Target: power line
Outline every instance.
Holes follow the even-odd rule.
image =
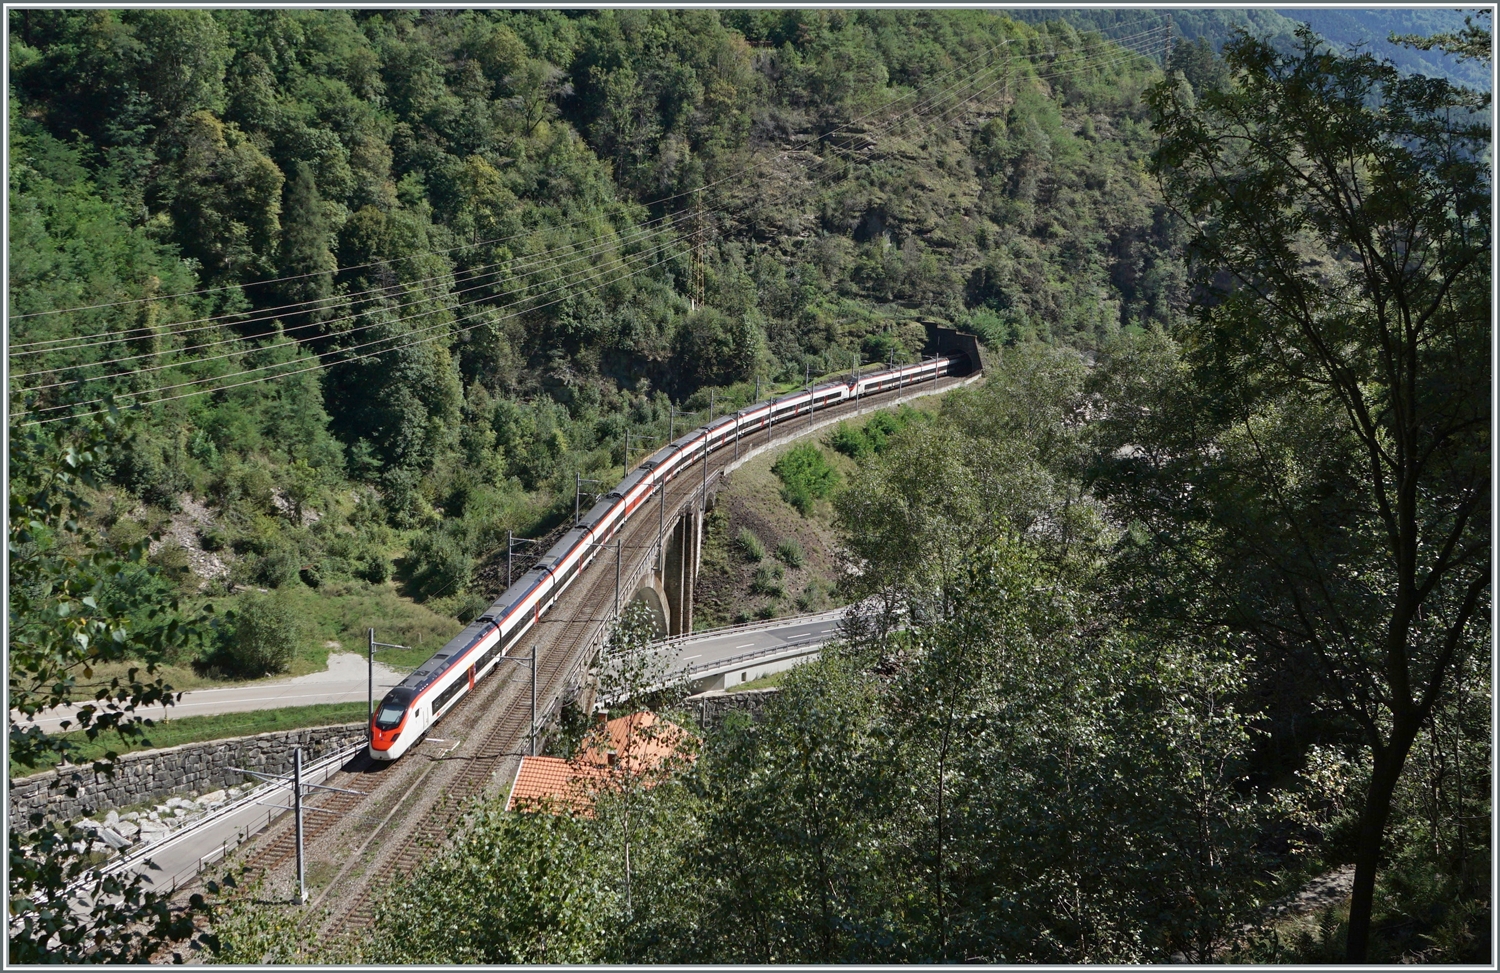
[[[156,357],[161,354],[181,354],[183,351],[214,347],[227,344],[236,344],[243,340],[252,340],[259,337],[276,337],[278,332],[269,332],[263,335],[253,336],[242,339],[236,337],[214,342],[209,342],[187,348],[158,352],[147,352],[115,359],[39,370],[22,374],[17,377],[27,377],[64,371],[76,368],[92,368]],[[567,265],[601,250],[612,251],[626,245],[630,232],[624,237],[599,243],[580,252],[575,251],[561,265]],[[181,362],[169,362],[143,368],[132,369],[129,374],[138,374],[151,371],[158,371],[169,368],[182,367],[200,362],[216,360],[243,353],[243,349],[217,356],[208,356]],[[1090,61],[1110,61],[1120,56],[1113,52],[1105,52],[1103,57],[1099,54],[1088,54],[1066,61],[1057,63],[1080,66]],[[354,314],[322,322],[315,322],[286,329],[283,333],[294,331],[313,326],[321,326],[355,319],[359,314]],[[959,105],[994,87],[1001,78],[972,93],[957,105],[938,113],[938,117],[944,117]],[[900,114],[888,120],[884,127],[887,131],[923,106],[914,106],[911,110]],[[663,231],[674,223],[686,220],[687,214],[679,214],[670,218],[665,217],[653,222],[661,222]],[[73,384],[72,380],[29,388],[22,391],[39,391]],[[529,266],[543,266],[552,254],[534,255]],[[430,298],[418,298],[387,310],[396,310],[418,304]],[[459,293],[464,293],[485,285],[476,284],[471,287],[448,293],[447,295],[437,295],[437,299]],[[85,381],[101,381],[113,377],[120,377],[124,372],[111,375],[99,376],[83,379]],[[379,323],[362,326],[340,334],[347,334],[365,330]],[[634,232],[635,241],[650,234],[643,230]],[[421,317],[440,312],[444,308],[437,308],[415,316]],[[470,270],[470,281],[482,276]],[[820,158],[816,161],[820,164],[830,161],[825,158]],[[992,68],[985,68],[979,75],[986,73]],[[928,102],[927,107],[931,107],[936,98]],[[527,261],[523,260],[520,267],[528,266]],[[954,85],[949,90],[960,86]],[[512,265],[511,270],[518,269]],[[395,285],[398,288],[406,285]],[[501,266],[498,264],[489,266]],[[450,276],[445,274],[443,278]],[[1141,34],[1151,33],[1148,31]]]
[[[261,366],[224,376],[211,376],[177,384],[164,386],[136,393],[125,393],[136,396],[149,394],[153,392],[168,391],[218,379],[237,377],[241,375],[253,374],[264,371],[280,367],[289,363],[276,363],[268,365]],[[342,349],[338,351],[350,351],[368,347],[385,342],[396,341],[404,341],[411,338],[414,335],[419,335],[427,333],[439,328],[445,327],[443,323],[439,324],[383,338],[378,338]],[[94,404],[105,401],[104,397],[93,399],[75,403],[65,403],[46,407],[36,411],[40,413],[50,412],[77,406],[84,406]],[[531,298],[526,298],[509,305],[493,306],[479,304],[475,301],[459,305],[459,307],[470,307],[479,310],[502,310],[506,308],[515,306],[515,304],[523,303]],[[399,318],[389,322],[382,322],[380,323],[388,326],[400,323],[440,311],[452,312],[458,309],[454,307],[445,307],[432,311],[426,312],[422,315],[413,316],[405,319]],[[675,243],[679,240],[672,240],[652,250],[644,252],[646,256],[661,252],[671,247]],[[496,320],[505,320],[523,313],[527,313],[536,308],[530,308],[511,315],[507,315]],[[458,334],[486,323],[482,321],[480,324],[451,333]],[[602,273],[596,273],[591,277],[586,277],[582,279],[585,281],[594,279],[602,275]],[[371,355],[383,353],[386,351],[394,350],[394,345],[393,347],[370,353]],[[631,261],[640,258],[641,254],[630,255],[626,260]],[[567,289],[568,284],[564,284],[547,293],[556,293],[557,289]],[[420,339],[410,344],[419,344],[432,339]],[[369,355],[362,355],[355,358],[371,357]],[[316,367],[323,367],[319,365]],[[434,337],[440,337],[440,335]]]
[[[202,389],[152,400],[148,402],[137,402],[131,404],[143,406],[159,404],[199,395],[219,392],[312,371],[316,371],[329,367],[320,362],[315,362],[305,367],[271,376],[266,376],[229,385]],[[71,418],[82,418],[106,413],[111,410],[107,408],[94,410],[89,412],[31,420],[20,424],[24,426],[46,424]],[[493,320],[502,321],[552,305],[567,299],[567,294],[545,303],[539,304]],[[345,364],[367,359],[395,349],[393,347],[369,352],[342,359],[332,365]],[[647,266],[639,268],[604,283],[609,284],[617,283],[651,269],[663,261],[659,260]],[[492,321],[482,321],[476,324],[451,332],[459,335]],[[419,339],[410,343],[414,345],[426,343],[440,336]],[[77,404],[86,405],[107,401],[103,398]],[[393,340],[409,337],[405,334],[393,336]],[[253,370],[236,374],[250,374]],[[382,341],[392,339],[378,339]],[[295,364],[290,362],[282,364]]]
[[[358,319],[364,310],[351,314],[251,336],[226,338],[185,348],[141,353],[120,358],[49,368],[26,373],[13,374],[12,378],[23,378],[72,370],[107,366],[170,354],[174,354],[275,337],[312,327],[326,328],[331,325]],[[644,238],[664,231],[665,227],[652,230],[632,231],[633,237],[600,242],[581,251],[574,251],[563,260],[548,262],[540,258],[528,269],[560,267],[635,243]],[[215,360],[242,353],[247,349],[241,348],[223,355],[198,357],[184,361],[167,363],[82,379],[87,382],[127,374],[137,374],[195,363]],[[496,283],[491,280],[444,293],[425,295],[397,305],[370,305],[381,310],[394,311],[476,290]],[[28,388],[24,391],[37,391],[74,384],[76,379]],[[374,325],[364,325],[337,332],[341,337],[365,330]],[[685,215],[679,214],[667,223],[684,221]],[[499,271],[480,276],[498,276]],[[506,271],[515,271],[515,267],[507,267]]]
[[[398,260],[411,260],[429,256],[444,255],[464,250],[511,241],[535,230],[392,258],[335,268],[331,271],[319,271],[243,283],[196,289],[191,291],[29,312],[11,315],[9,320],[21,320],[58,314],[110,308],[297,281],[332,273],[363,269]],[[768,160],[760,160],[708,184],[637,205],[649,208],[702,192],[744,175]],[[838,132],[919,93],[918,88],[806,142],[803,148],[829,138]],[[962,64],[936,75],[942,78],[966,67],[981,57],[1030,38],[1019,37],[1004,39],[980,52]],[[1116,43],[1160,28],[1151,29],[1115,39],[1100,31],[1099,36]],[[561,229],[588,224],[588,219],[557,227]]]
[[[419,285],[452,278],[456,284],[460,275],[476,276],[497,267],[517,268],[504,261],[451,271],[411,281],[404,281],[351,293],[330,295],[326,297],[268,308],[253,312],[228,312],[218,315],[164,324],[171,335],[183,335],[206,330],[220,330],[224,321],[243,326],[278,318],[277,312],[289,310],[298,313],[330,309],[325,306],[316,306],[324,301],[344,301],[333,306],[346,306],[354,301],[348,299],[374,295],[382,295]],[[153,332],[142,325],[89,342],[79,343],[67,338],[44,339],[19,346],[34,350],[10,350],[13,357],[42,354],[59,349],[35,349],[40,344],[64,344],[70,347],[92,347],[150,336]],[[540,262],[561,247],[519,257],[523,267],[527,261]],[[649,227],[656,223],[680,219],[680,213],[634,225],[632,229]],[[204,323],[203,327],[182,328],[181,325],[194,325]],[[552,228],[540,228],[534,232],[539,235]],[[258,336],[247,336],[248,341]]]
[[[137,405],[155,404],[230,389],[313,370],[325,367],[320,361],[307,367],[270,376],[255,379],[227,386],[221,386],[214,388],[206,388],[173,396],[155,399],[145,403],[139,402],[133,403]],[[1111,52],[1106,56],[1090,55],[1076,59],[1071,63],[1074,68],[1085,66],[1092,60],[1094,66],[1101,66],[1126,60],[1131,56],[1142,56],[1143,52],[1128,48],[1123,52],[1117,53]],[[294,363],[286,362],[262,367],[224,376],[204,378],[176,385],[150,390],[156,392],[171,390],[205,382],[232,378]],[[945,117],[960,107],[1001,82],[1005,78],[998,78],[984,87],[974,92],[938,113],[939,117]],[[410,338],[412,334],[421,334],[442,326],[436,325],[414,332],[408,332],[403,334],[375,340],[354,346],[350,349],[341,349],[346,351],[366,347],[386,341]],[[555,300],[534,306],[502,317],[495,320],[504,320],[537,310],[560,302],[567,297],[562,297]],[[105,401],[105,397],[78,403],[70,403],[49,407],[40,411],[55,411],[59,409],[94,404]],[[347,358],[333,364],[345,363],[365,359],[394,349],[387,348]],[[34,419],[21,425],[32,425],[48,423],[68,418],[67,416],[53,416],[42,419]],[[652,265],[638,269],[606,283],[611,283],[628,278],[649,269],[657,264]],[[451,333],[460,334],[482,325],[487,322],[482,321],[478,323]],[[423,338],[411,343],[416,344],[425,343],[443,336],[441,333],[427,338]],[[670,241],[651,253],[660,252],[670,247],[673,242],[679,242],[683,239],[679,236],[678,240]],[[83,417],[100,414],[109,410],[105,409],[75,415],[79,417]],[[1037,80],[1045,80],[1062,75],[1051,75],[1049,76],[1039,76]],[[637,260],[640,255],[634,255],[629,260]],[[818,159],[819,163],[827,162],[827,159]],[[139,395],[150,394],[148,392],[130,394]],[[892,120],[888,128],[894,125],[896,120]],[[440,310],[457,310],[454,308],[445,308]],[[514,305],[503,305],[500,309]],[[484,310],[485,306],[481,306],[478,310]]]

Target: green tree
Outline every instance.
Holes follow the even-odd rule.
[[[222,112],[224,100],[224,79],[231,52],[224,32],[208,10],[133,10],[123,16],[134,27],[136,39],[141,43],[139,80],[142,89],[165,121],[201,110]]]
[[[1162,139],[1153,164],[1177,210],[1199,231],[1192,244],[1199,281],[1212,295],[1189,328],[1176,412],[1146,415],[1130,400],[1106,405],[1120,420],[1115,480],[1124,504],[1154,535],[1151,557],[1179,572],[1172,584],[1201,597],[1176,608],[1249,634],[1259,649],[1312,675],[1331,704],[1359,727],[1374,758],[1358,832],[1348,944],[1350,962],[1367,958],[1374,890],[1392,798],[1414,741],[1450,688],[1455,667],[1488,644],[1490,552],[1490,193],[1486,162],[1490,132],[1467,93],[1431,79],[1408,77],[1369,56],[1340,56],[1305,31],[1289,54],[1244,37],[1226,52],[1240,82],[1228,90],[1203,92],[1193,106],[1166,82],[1151,97]]]
[[[761,353],[764,338],[755,322],[743,316],[733,319],[714,308],[704,308],[688,316],[681,325],[675,337],[674,356],[682,394],[687,395],[706,385],[729,385],[752,377]]]
[[[572,964],[605,961],[621,932],[617,886],[602,859],[604,850],[588,822],[565,814],[511,813],[489,808],[482,810],[460,838],[430,866],[397,887],[377,906],[376,935],[368,954],[384,962]]]
[[[173,163],[157,186],[172,215],[176,240],[183,253],[200,261],[205,276],[217,280],[234,280],[270,271],[281,234],[280,214],[284,176],[276,166],[238,127],[222,122],[207,110],[198,110],[174,122],[165,138]]]
[[[285,312],[283,317],[298,340],[304,342],[316,336],[311,327],[330,315],[321,305],[331,294],[336,261],[329,249],[330,233],[326,211],[310,166],[300,162],[293,168],[293,177],[285,186],[281,236],[277,264],[278,276],[285,279],[277,285],[276,298],[271,302],[274,306],[305,305]]]
[[[115,414],[84,426],[68,423],[11,431],[10,446],[8,621],[9,758],[11,770],[68,759],[81,745],[75,737],[44,732],[34,721],[44,710],[72,708],[62,730],[81,729],[89,741],[111,733],[126,741],[143,740],[154,721],[136,715],[140,708],[171,705],[177,696],[157,671],[163,661],[201,637],[202,620],[182,623],[170,598],[140,606],[110,590],[110,582],[143,556],[149,537],[125,552],[107,546],[88,523],[87,491],[100,485],[99,472],[119,446],[121,431]],[[192,913],[203,911],[203,898],[195,893],[188,912],[173,912],[168,895],[145,889],[142,876],[108,876],[93,861],[99,840],[93,833],[37,813],[27,822],[12,822],[8,841],[9,959],[19,963],[120,961],[137,963],[196,936]],[[96,674],[101,667],[130,663],[127,673],[105,679]],[[113,774],[115,751],[92,764],[94,772]],[[76,797],[79,775],[61,776],[58,784]]]
[[[301,621],[296,610],[284,595],[247,593],[240,599],[226,626],[221,655],[231,670],[244,676],[258,676],[286,671],[295,655],[302,635]]]
[[[882,845],[876,825],[880,818],[878,772],[872,763],[883,744],[873,736],[876,713],[876,683],[851,659],[827,654],[822,661],[794,669],[758,723],[726,729],[710,736],[700,761],[700,787],[708,803],[702,838],[692,857],[692,872],[717,876],[705,889],[704,916],[735,916],[734,924],[699,921],[691,932],[693,949],[668,956],[745,963],[862,961],[882,956],[879,943],[890,943],[890,915],[883,888]]]
[[[875,596],[893,612],[884,624],[895,623],[897,607],[910,618],[947,616],[944,600],[972,555],[1008,532],[1034,536],[1054,559],[1088,561],[1098,555],[1096,543],[1103,531],[1098,504],[1081,489],[1082,451],[1077,421],[1082,411],[1084,366],[1075,352],[1026,343],[1005,356],[979,391],[948,399],[940,420],[890,433],[885,452],[860,467],[833,502],[846,553],[853,569],[842,582],[854,601]]]
[[[445,530],[421,534],[413,543],[408,558],[410,581],[414,595],[423,601],[440,595],[461,593],[467,588],[474,568],[474,559],[466,550],[460,539]]]
[[[1454,55],[1460,60],[1476,60],[1487,64],[1493,60],[1493,41],[1491,27],[1485,24],[1493,17],[1493,10],[1480,10],[1476,14],[1464,16],[1464,27],[1456,32],[1435,34],[1430,36],[1412,35],[1392,35],[1390,41],[1422,50],[1431,50],[1435,47]]]

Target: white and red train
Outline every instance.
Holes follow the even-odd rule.
[[[942,357],[876,372],[849,381],[824,384],[722,416],[664,446],[623,479],[480,616],[383,697],[372,718],[370,756],[387,762],[399,758],[513,648],[640,507],[668,482],[708,454],[766,428],[856,398],[933,381],[949,373],[963,359]]]

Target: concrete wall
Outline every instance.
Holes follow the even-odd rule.
[[[24,827],[30,813],[43,812],[56,819],[70,820],[102,810],[123,808],[176,795],[208,792],[241,783],[246,775],[229,769],[234,766],[270,774],[291,773],[294,747],[303,747],[304,763],[365,740],[365,723],[277,732],[128,754],[118,759],[112,779],[85,767],[56,770],[17,781],[8,794],[11,820]],[[69,797],[64,790],[76,774],[78,797]]]
[[[747,661],[731,669],[692,679],[690,684],[694,692],[732,689],[737,685],[780,672],[818,657],[822,648],[821,644],[807,647],[804,651],[782,657],[765,658]]]
[[[985,367],[982,345],[974,335],[935,325],[928,325],[929,333],[928,347],[923,352],[935,355],[964,354],[968,359],[968,370],[954,373],[960,375],[968,375],[984,371]]]

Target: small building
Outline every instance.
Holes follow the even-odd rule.
[[[651,787],[695,759],[696,739],[681,727],[646,710],[597,724],[582,740],[578,754],[570,759],[540,756],[523,756],[505,810],[545,810],[590,815],[596,794],[607,788],[621,786],[629,776]]]

